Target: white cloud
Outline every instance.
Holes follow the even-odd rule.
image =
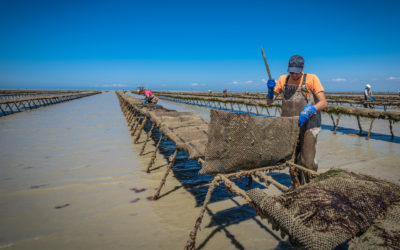
[[[391,76],[387,78],[387,80],[396,81],[396,80],[400,80],[400,77],[397,77]]]
[[[240,83],[237,81],[233,81],[232,84],[236,84],[235,85]]]
[[[113,84],[103,84],[102,87],[110,88],[111,86],[111,88],[116,87],[127,87],[127,85],[125,84],[121,84],[115,83]]]
[[[267,83],[267,81],[264,77],[263,79],[262,77],[261,82],[266,83]]]
[[[247,82],[246,80],[246,84],[250,84],[254,82],[252,80],[248,80]]]
[[[193,86],[198,86],[199,84],[195,82],[195,83],[190,84]]]
[[[343,82],[347,80],[344,78],[334,78],[332,79],[331,80],[331,81],[336,82]]]

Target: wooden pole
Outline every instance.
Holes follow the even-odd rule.
[[[197,219],[196,219],[194,227],[190,233],[189,238],[184,248],[186,250],[190,250],[195,249],[195,244],[196,240],[197,232],[202,222],[206,208],[209,202],[210,202],[211,196],[216,186],[218,186],[220,181],[221,181],[219,174],[211,183],[209,186],[208,191],[206,195],[206,197],[203,203],[203,206]]]
[[[3,113],[3,115],[6,115],[6,112],[1,108],[1,104],[0,106],[0,109]]]
[[[389,119],[389,126],[392,140],[394,137],[394,135],[392,127],[392,123],[393,123],[391,119]]]
[[[141,117],[140,115],[138,116],[137,116],[133,119],[132,120],[129,125],[130,125],[129,127],[130,131],[133,131],[134,127],[138,122]]]
[[[272,78],[269,67],[267,61],[263,48],[261,46],[261,49],[264,61],[266,68],[269,78],[270,79]]]
[[[21,103],[24,108],[24,110],[27,110],[22,100]]]
[[[151,159],[147,167],[146,173],[150,173],[150,169],[154,163],[154,162],[156,158],[157,152],[158,150],[163,137],[162,133],[158,141],[155,149],[151,157]]]
[[[18,112],[21,112],[20,108],[18,107],[17,102],[14,102],[14,106],[17,108]]]
[[[358,115],[356,116],[357,120],[359,129],[359,135],[362,135],[362,126],[360,121],[360,117]]]
[[[14,113],[14,112],[10,106],[9,103],[6,103],[7,106],[10,110],[13,115]]]
[[[139,127],[141,117],[140,116],[135,124],[135,126],[132,132],[131,131],[131,136],[134,136],[138,127]]]
[[[140,153],[139,154],[139,155],[143,155],[144,151],[148,141],[149,141],[149,138],[153,132],[155,125],[155,123],[153,123],[151,128],[149,132],[148,131],[146,139],[143,145]]]
[[[171,158],[171,160],[166,171],[162,180],[161,181],[160,185],[157,190],[155,195],[154,195],[153,199],[156,200],[159,198],[160,192],[166,181],[168,175],[171,169],[175,162],[177,155],[179,151],[179,149],[176,149],[174,153]]]
[[[338,127],[341,116],[341,113],[339,113],[336,121],[334,132],[335,135],[337,132]]]
[[[370,126],[367,137],[366,139],[369,140],[373,125],[375,119],[372,119],[370,125]]]

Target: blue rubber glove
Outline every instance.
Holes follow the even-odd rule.
[[[300,114],[299,117],[299,121],[298,123],[300,127],[304,125],[312,115],[316,112],[316,108],[312,105],[311,104],[307,104],[303,109]]]
[[[370,100],[373,102],[375,99],[375,97],[369,97],[369,101]]]
[[[276,85],[276,83],[274,79],[269,79],[267,83],[268,91],[268,99],[273,99],[274,95],[274,88]]]

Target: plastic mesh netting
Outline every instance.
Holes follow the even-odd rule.
[[[400,249],[400,203],[396,203],[389,207],[386,213],[378,217],[373,225],[361,236],[350,241],[349,244],[349,249],[353,250],[380,249]]]
[[[260,213],[271,221],[284,233],[289,235],[289,238],[293,245],[313,249],[331,249],[364,232],[374,223],[376,218],[384,213],[393,204],[400,201],[400,186],[396,184],[369,176],[344,170],[333,169],[315,179],[310,183],[299,188],[279,196],[269,196],[259,189],[253,189],[247,192]],[[396,215],[398,221],[398,209]]]
[[[299,134],[298,117],[289,117],[269,118],[256,116],[245,114],[232,113],[215,110],[211,110],[211,121],[209,125],[208,132],[209,136],[205,154],[205,162],[200,172],[202,174],[230,173],[239,170],[247,170],[275,164],[281,161],[287,160],[291,157]]]
[[[208,121],[198,115],[192,113],[162,110],[148,111],[151,120],[156,123],[159,128],[169,139],[173,141],[178,148],[189,154],[189,159],[197,159],[204,156],[205,152],[205,148],[208,138],[207,129],[208,131]]]

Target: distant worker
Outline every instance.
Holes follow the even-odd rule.
[[[372,96],[371,85],[367,84],[366,84],[364,92],[364,100],[367,101],[372,101],[372,103],[375,99],[376,98]],[[371,108],[374,107],[370,104],[368,104],[364,103],[364,107],[367,108]]]
[[[142,91],[141,89],[140,94],[143,94],[145,97],[145,99],[142,104],[157,104],[158,100],[158,97],[154,96],[156,95],[153,95],[151,91],[147,89],[143,90]]]
[[[268,91],[267,105],[272,104],[278,94],[283,93],[282,110],[281,117],[299,116],[300,135],[299,140],[299,145],[296,151],[296,155],[295,162],[300,165],[312,170],[317,171],[318,165],[315,159],[316,151],[317,137],[321,129],[321,116],[320,111],[324,109],[328,105],[324,94],[324,89],[318,77],[314,74],[306,74],[302,72],[304,68],[304,58],[299,55],[295,55],[290,58],[288,66],[289,75],[282,75],[276,83],[274,79],[269,79],[267,83]],[[299,171],[299,180],[301,184],[308,182],[308,175]]]
[[[226,87],[223,91],[223,96],[225,99],[228,95],[227,94],[227,90]]]

